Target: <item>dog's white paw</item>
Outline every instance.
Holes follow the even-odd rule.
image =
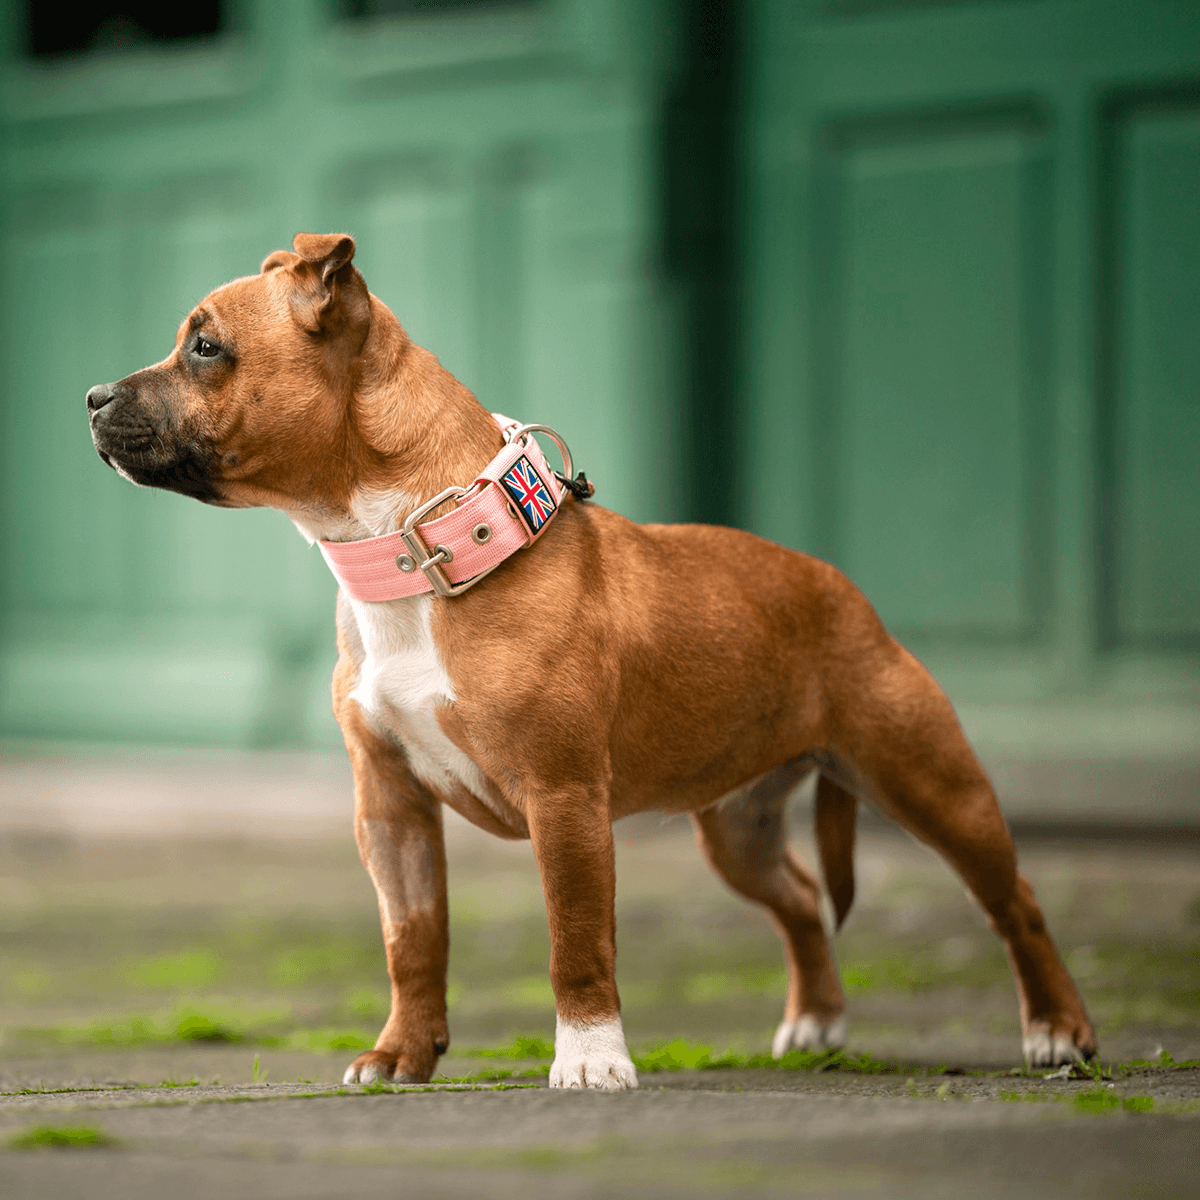
[[[1023,1056],[1028,1066],[1034,1067],[1058,1066],[1085,1060],[1085,1055],[1069,1035],[1052,1035],[1048,1029],[1036,1028],[1023,1038]]]
[[[844,1048],[847,1038],[847,1021],[844,1014],[825,1024],[812,1014],[803,1014],[796,1021],[784,1020],[779,1026],[773,1039],[772,1056],[778,1058],[793,1050],[816,1051]]]
[[[346,1070],[343,1077],[343,1084],[359,1083],[364,1085],[386,1080],[386,1077],[375,1062],[368,1062],[363,1064],[353,1063]]]
[[[550,1070],[549,1084],[551,1088],[585,1088],[607,1090],[637,1089],[638,1084],[637,1074],[626,1045],[620,1018],[587,1025],[576,1025],[560,1020],[556,1024],[555,1059]]]

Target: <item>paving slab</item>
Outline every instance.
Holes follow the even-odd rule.
[[[0,1188],[5,1196],[66,1195],[149,1195],[166,1185],[177,1198],[210,1195],[216,1186],[233,1196],[337,1196],[377,1186],[418,1186],[430,1195],[604,1195],[613,1189],[644,1196],[774,1194],[853,1196],[1180,1196],[1196,1194],[1200,1123],[1200,1071],[1178,1071],[1117,1081],[1114,1096],[1154,1096],[1157,1110],[1080,1112],[1074,1098],[1097,1090],[1092,1082],[1020,1080],[1033,1102],[1000,1099],[1004,1081],[970,1079],[830,1079],[826,1074],[759,1072],[679,1072],[648,1078],[641,1092],[621,1094],[553,1092],[543,1086],[501,1089],[449,1087],[366,1094],[359,1088],[303,1092],[303,1084],[188,1089],[191,1095],[143,1098],[120,1092],[0,1098],[0,1138],[40,1125],[93,1127],[113,1139],[113,1146],[0,1152]]]
[[[1107,1078],[1054,1079],[1015,1073],[1020,1041],[1015,999],[1002,951],[950,871],[919,845],[867,821],[859,833],[857,904],[835,945],[848,995],[852,1054],[867,1071],[750,1069],[643,1072],[641,1091],[625,1095],[549,1091],[544,1060],[516,1048],[554,1032],[544,908],[529,845],[498,842],[451,818],[448,827],[451,895],[450,1050],[439,1071],[458,1080],[489,1069],[514,1072],[510,1080],[375,1092],[339,1084],[346,1063],[378,1032],[388,1000],[374,899],[351,839],[343,768],[284,755],[206,765],[202,755],[60,761],[43,771],[26,757],[0,780],[0,1196],[339,1197],[380,1188],[449,1197],[804,1195],[846,1197],[1140,1197],[1200,1195],[1200,1070],[1161,1064],[1200,1059],[1200,853],[1195,839],[1037,838],[1021,840],[1022,863],[1098,1026]],[[684,822],[649,818],[617,825],[619,972],[626,1028],[636,1052],[671,1042],[750,1056],[767,1048],[783,1000],[783,965],[770,923],[711,878]],[[30,1131],[83,1127],[108,1144],[19,1147]],[[814,862],[803,796],[795,814],[797,853]]]

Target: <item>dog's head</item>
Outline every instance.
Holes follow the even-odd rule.
[[[293,251],[275,251],[263,263],[259,275],[235,280],[209,293],[180,326],[170,356],[117,382],[91,387],[86,399],[93,441],[102,460],[136,484],[173,490],[212,504],[230,507],[280,506],[324,491],[320,474],[337,468],[341,430],[363,366],[363,348],[371,329],[374,302],[352,260],[356,246],[349,235],[297,234]]]

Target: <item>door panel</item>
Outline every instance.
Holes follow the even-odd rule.
[[[1200,739],[1200,506],[1200,24],[1196,7],[1165,0],[1041,0],[1037,3],[924,3],[919,0],[756,0],[751,11],[745,167],[747,293],[743,521],[771,538],[833,559],[859,583],[887,623],[918,650],[957,703],[1017,707],[1047,744],[1075,745],[1093,709],[1163,705],[1162,729],[1178,705]],[[1127,730],[1128,752],[1137,752],[1136,722],[1113,718],[1103,728]],[[1078,714],[1056,726],[1037,714],[1051,703]]]
[[[125,322],[110,284],[119,259],[119,240],[102,223],[102,198],[96,189],[82,186],[31,190],[13,198],[6,249],[4,309],[10,316],[9,336],[12,358],[4,403],[9,422],[3,447],[9,557],[3,584],[7,607],[71,612],[120,602],[126,590],[122,574],[104,569],[111,549],[89,524],[94,514],[102,528],[120,527],[126,507],[109,492],[85,426],[83,396],[76,383],[90,365],[120,363]],[[72,396],[72,404],[57,403],[63,396]]]
[[[250,271],[298,230],[347,229],[358,238],[358,265],[404,325],[491,408],[561,427],[608,503],[643,518],[665,515],[673,493],[668,437],[679,420],[644,426],[639,405],[648,394],[667,416],[679,401],[637,378],[632,364],[659,359],[658,320],[642,274],[650,255],[651,104],[662,60],[660,6],[600,0],[584,24],[572,20],[573,0],[491,5],[441,16],[364,19],[314,0],[289,2],[246,0],[236,28],[203,43],[37,62],[0,38],[0,197],[5,215],[0,321],[10,354],[9,387],[0,397],[0,504],[10,546],[0,592],[0,737],[132,738],[239,745],[338,744],[329,706],[334,583],[322,560],[279,513],[215,511],[173,494],[135,489],[96,460],[82,402],[88,385],[117,379],[170,353],[177,324],[210,288]]]
[[[370,160],[345,164],[333,177],[330,226],[352,230],[361,249],[355,258],[372,291],[391,308],[414,342],[435,352],[445,367],[469,385],[478,374],[473,305],[475,250],[469,187],[454,159],[435,151],[415,152],[388,161]]]
[[[831,166],[836,201],[822,205],[834,227],[816,227],[817,244],[836,247],[815,306],[834,304],[836,327],[816,353],[838,357],[826,377],[835,476],[815,507],[826,519],[826,552],[858,582],[897,631],[1014,639],[1029,635],[1036,625],[1037,581],[1030,578],[1035,536],[1031,489],[1037,475],[1033,376],[1028,359],[1045,333],[1044,289],[1032,287],[1045,195],[1038,128],[952,125],[941,118],[857,127],[839,137]]]
[[[1115,135],[1116,373],[1111,487],[1115,498],[1111,568],[1115,591],[1113,641],[1124,647],[1200,647],[1200,97],[1173,107],[1131,107],[1116,120]]]

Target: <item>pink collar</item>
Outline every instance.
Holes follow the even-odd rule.
[[[399,531],[358,541],[317,543],[342,590],[357,601],[385,601],[432,591],[441,596],[456,596],[477,583],[516,551],[536,542],[555,516],[567,491],[547,462],[532,433],[543,432],[556,443],[563,455],[565,479],[572,479],[571,455],[561,437],[543,425],[524,425],[498,414],[492,414],[507,442],[469,488],[450,487],[410,513]],[[433,521],[419,523],[426,513],[453,498],[459,507]]]

